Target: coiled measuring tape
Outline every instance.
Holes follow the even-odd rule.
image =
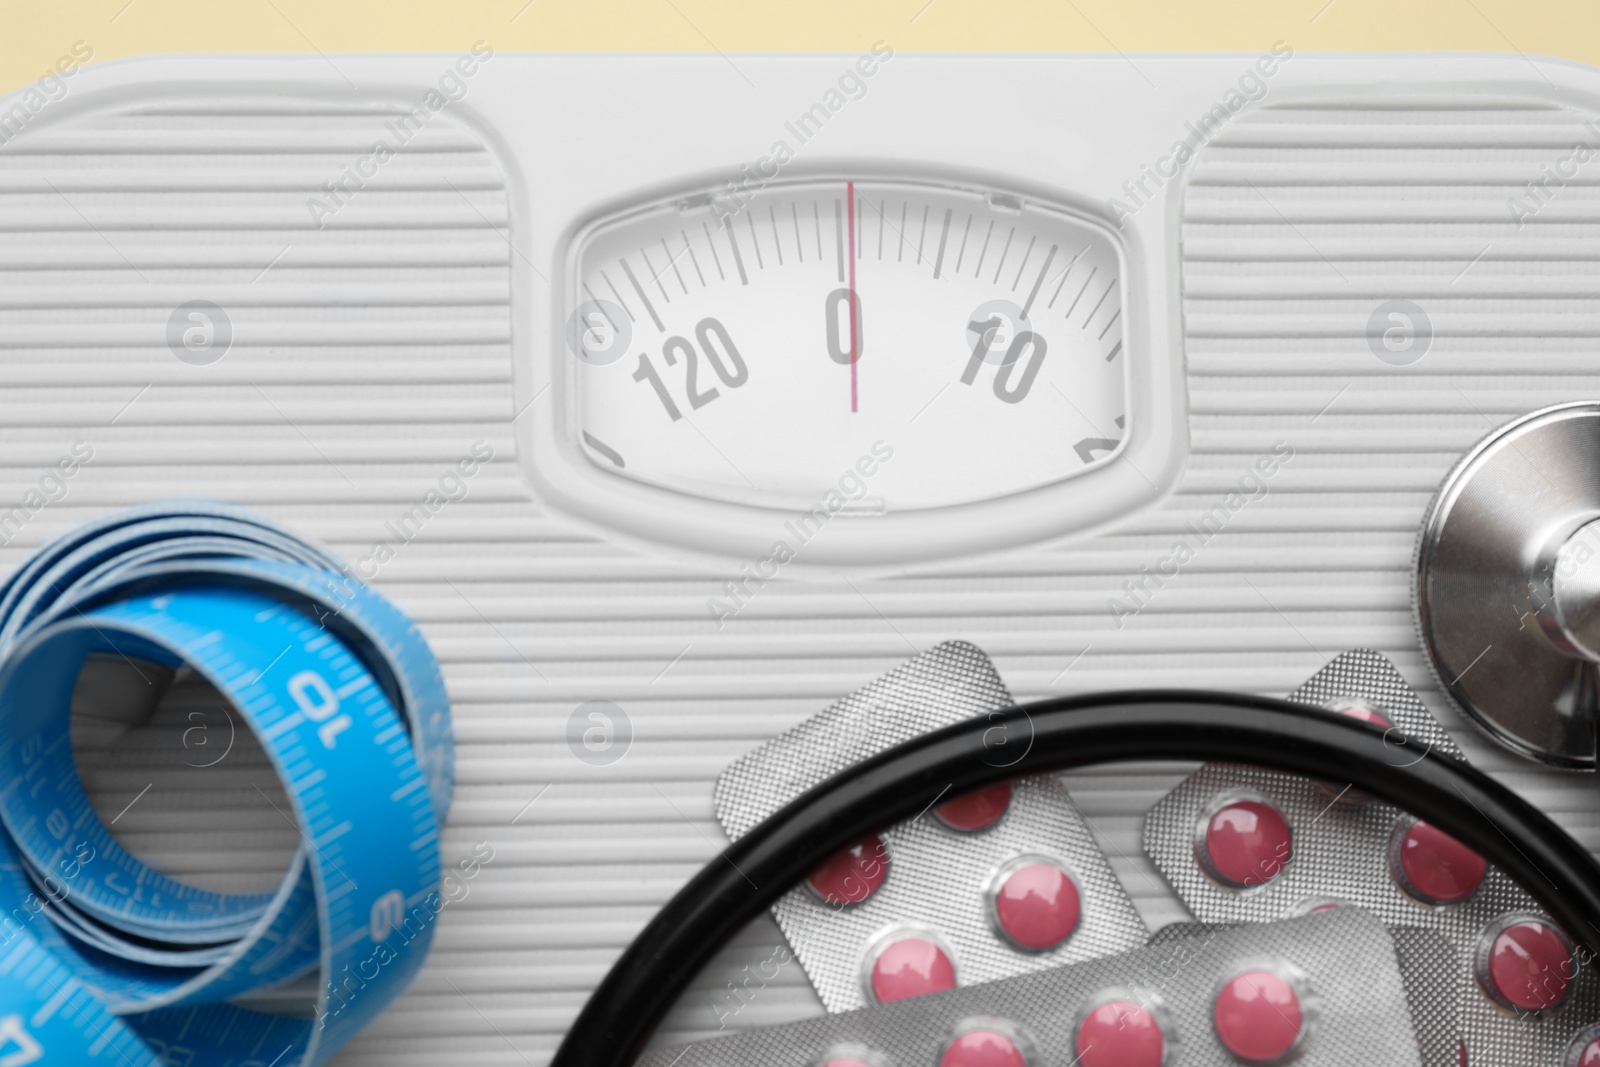
[[[140,507],[105,517],[45,546],[0,588],[0,930],[0,1067],[157,1064],[205,1067],[294,1067],[323,1064],[405,987],[427,953],[440,905],[438,829],[447,815],[454,781],[449,706],[437,661],[410,619],[359,582],[341,561],[240,508],[181,501]],[[81,665],[93,653],[191,667],[231,701],[253,730],[283,782],[303,839],[279,888],[271,893],[233,894],[198,889],[162,875],[120,846],[94,812],[76,772],[69,737],[70,698]],[[317,973],[321,979],[313,1017],[271,1015],[225,1002]]]

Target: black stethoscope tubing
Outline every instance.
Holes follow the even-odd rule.
[[[1418,741],[1334,713],[1274,699],[1196,691],[1134,691],[1051,700],[978,717],[904,743],[853,766],[790,803],[717,856],[669,901],[623,953],[585,1005],[557,1052],[551,1067],[627,1067],[689,982],[724,944],[826,859],[867,833],[919,815],[938,801],[1011,777],[1105,763],[1160,760],[1198,760],[1248,763],[1350,784],[1404,809],[1467,844],[1523,886],[1571,938],[1581,961],[1592,962],[1600,935],[1600,868],[1588,853],[1537,808],[1461,760],[1429,751]]]

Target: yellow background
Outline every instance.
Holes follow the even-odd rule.
[[[116,57],[181,52],[307,52],[459,50],[482,38],[499,50],[827,50],[858,51],[881,37],[899,50],[1058,51],[1262,50],[1278,38],[1298,50],[1482,50],[1554,55],[1600,65],[1600,0],[1106,0],[577,0],[384,0],[99,0],[59,3],[0,0],[0,92],[34,81],[78,40],[89,42],[99,63]]]

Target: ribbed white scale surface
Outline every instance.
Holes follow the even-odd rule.
[[[539,507],[515,466],[506,181],[484,146],[444,114],[318,231],[304,201],[372,146],[389,114],[286,102],[218,103],[43,124],[0,151],[0,500],[10,504],[80,437],[94,444],[95,460],[0,553],[8,569],[44,539],[108,507],[175,493],[213,494],[255,506],[357,560],[481,438],[497,458],[381,570],[374,584],[417,618],[443,662],[457,717],[459,798],[443,846],[449,863],[488,840],[497,856],[443,916],[432,959],[409,994],[340,1058],[343,1064],[539,1065],[614,956],[665,899],[721,846],[709,790],[725,764],[913,654],[952,637],[987,650],[1018,699],[1125,686],[1200,686],[1283,694],[1345,648],[1371,646],[1393,658],[1477,763],[1517,787],[1592,847],[1600,841],[1593,779],[1547,773],[1493,749],[1443,704],[1418,654],[1406,593],[1413,533],[1432,490],[1456,457],[1493,425],[1548,402],[1598,395],[1600,185],[1567,186],[1519,232],[1504,201],[1584,134],[1576,114],[1521,102],[1461,101],[1379,109],[1275,106],[1241,116],[1202,153],[1185,196],[1184,267],[1191,460],[1175,495],[1098,537],[888,576],[773,583],[720,632],[704,603],[738,567],[708,570],[612,543]],[[253,870],[279,816],[245,795],[174,777],[144,795],[116,824],[142,852],[189,874]],[[1141,815],[1185,769],[1071,775],[1067,783],[1152,926],[1183,916],[1138,848]],[[1297,456],[1124,628],[1115,627],[1106,600],[1280,440]],[[1393,369],[1372,356],[1363,333],[1372,307],[1397,295],[1424,305],[1439,336],[1419,364]],[[163,340],[171,308],[193,298],[226,306],[236,328],[233,351],[209,368],[179,363]],[[590,698],[625,707],[637,734],[625,759],[597,769],[574,758],[563,739],[569,713]],[[153,757],[128,737],[103,780],[102,811],[115,814],[147,784]],[[786,973],[737,1016],[738,1025],[770,1022],[817,1010],[798,972]],[[697,984],[670,1040],[702,1033],[727,970]],[[777,930],[765,923],[727,953],[741,963],[767,957]]]

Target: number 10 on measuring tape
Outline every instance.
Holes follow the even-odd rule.
[[[353,724],[349,715],[339,712],[340,696],[317,671],[308,669],[295,674],[287,684],[288,692],[297,709],[310,721],[319,725],[317,735],[327,749],[334,749],[337,736]],[[364,678],[355,683],[358,688],[366,682]]]

